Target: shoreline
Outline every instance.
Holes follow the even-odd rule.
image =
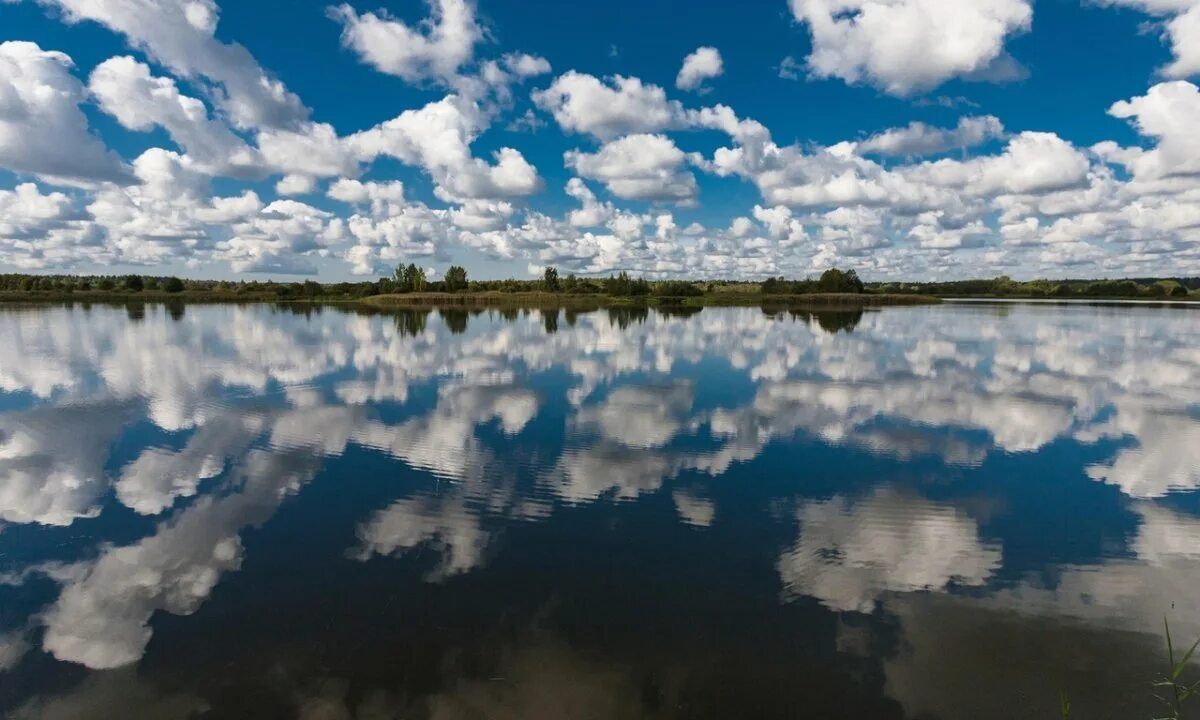
[[[750,307],[843,310],[947,304],[1114,305],[1177,307],[1200,306],[1200,298],[1169,298],[1090,297],[1068,298],[1013,296],[928,295],[901,293],[851,293],[772,294],[727,292],[695,296],[622,296],[535,291],[519,292],[488,291],[451,293],[434,292],[383,294],[357,297],[345,295],[304,297],[280,297],[270,292],[236,293],[192,291],[169,293],[162,291],[120,292],[91,291],[87,292],[0,292],[0,307],[76,304],[143,304],[186,305],[224,304],[322,305],[365,309],[375,311],[448,307],[475,308],[539,308],[598,309],[616,307],[693,308],[716,307]]]
[[[624,296],[538,292],[486,292],[385,294],[360,297],[338,296],[319,296],[304,298],[282,298],[266,293],[236,295],[224,293],[142,291],[137,292],[0,293],[0,306],[67,304],[123,304],[154,303],[172,305],[205,304],[254,304],[325,305],[368,308],[374,310],[452,307],[579,308],[636,307],[685,308],[724,307],[767,307],[842,310],[898,306],[937,305],[943,299],[928,295],[819,293],[796,295],[748,293],[723,293],[686,297],[664,296]]]

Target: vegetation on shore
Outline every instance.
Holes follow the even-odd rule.
[[[865,283],[852,271],[830,269],[817,278],[794,280],[773,277],[761,282],[721,280],[649,280],[622,273],[603,278],[561,277],[556,268],[546,268],[541,279],[470,280],[464,267],[450,266],[439,280],[429,280],[426,271],[414,264],[398,266],[392,277],[360,282],[321,283],[310,280],[299,282],[187,280],[174,277],[142,276],[0,275],[0,301],[56,301],[311,302],[365,303],[379,307],[411,307],[449,305],[606,306],[631,304],[690,306],[761,305],[832,307],[857,307],[931,303],[942,297],[995,298],[1200,300],[1200,278],[1112,280],[1015,281],[1009,278],[928,283]]]
[[[1146,278],[1115,280],[1094,280],[1080,279],[1016,281],[1004,275],[997,278],[941,282],[879,283],[869,286],[872,290],[899,294],[912,293],[944,297],[979,298],[1074,299],[1137,299],[1160,300],[1200,300],[1200,278]]]

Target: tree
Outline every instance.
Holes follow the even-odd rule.
[[[426,275],[423,269],[411,263],[406,266],[397,266],[394,272],[394,276],[399,285],[400,292],[418,292],[424,290],[426,286]]]
[[[854,270],[844,271],[835,268],[831,268],[823,273],[818,283],[818,291],[825,293],[862,293],[865,287]]]
[[[443,283],[444,289],[448,292],[454,292],[467,289],[468,285],[467,272],[463,267],[455,265],[450,267],[445,274]]]
[[[130,275],[125,278],[124,283],[125,290],[126,289],[133,292],[141,292],[144,286],[142,277],[138,275]]]
[[[556,268],[551,266],[547,266],[544,271],[544,281],[545,289],[550,292],[558,292],[560,289],[560,285],[558,272]]]
[[[184,285],[181,279],[177,277],[168,277],[163,284],[163,289],[169,293],[176,293],[184,291]]]

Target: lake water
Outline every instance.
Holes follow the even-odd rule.
[[[362,314],[252,306],[0,308],[0,714],[18,718],[301,718],[309,720],[408,718],[1058,718],[1061,692],[1080,718],[1146,718],[1162,713],[1150,684],[1165,671],[1164,616],[1181,645],[1200,633],[1200,309],[1132,306],[950,305],[817,315],[738,308],[671,314],[647,311]]]

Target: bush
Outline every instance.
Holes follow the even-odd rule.
[[[125,278],[124,283],[124,289],[134,292],[140,292],[143,290],[144,284],[142,277],[138,275],[130,275]]]
[[[684,281],[665,281],[657,284],[654,289],[654,295],[661,297],[695,297],[703,295],[703,290],[692,283]]]
[[[163,283],[162,288],[169,293],[176,293],[184,291],[184,285],[181,279],[174,277],[168,277]]]

